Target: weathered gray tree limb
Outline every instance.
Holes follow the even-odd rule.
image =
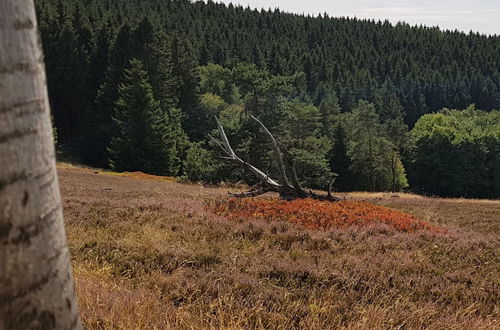
[[[279,147],[278,143],[272,134],[262,122],[252,115],[251,114],[251,118],[255,120],[258,123],[269,138],[272,144],[276,160],[278,164],[278,169],[280,176],[280,183],[285,186],[292,187],[289,182],[287,177],[282,155]]]
[[[276,159],[278,164],[278,169],[280,176],[280,183],[273,180],[265,173],[253,166],[247,163],[236,155],[231,146],[223,127],[217,119],[216,120],[222,143],[212,137],[215,142],[227,156],[221,158],[233,162],[250,171],[261,181],[252,187],[249,191],[241,193],[231,193],[230,196],[242,198],[249,197],[254,197],[271,191],[279,193],[281,198],[289,200],[299,198],[311,198],[321,200],[336,201],[341,200],[331,194],[336,177],[329,183],[327,195],[319,195],[311,191],[307,192],[303,189],[298,180],[294,163],[293,158],[284,146],[280,144],[262,122],[253,116],[250,117],[257,122],[271,141]],[[287,175],[286,165],[283,159],[283,154],[285,155],[286,163],[289,167],[288,171],[291,176],[292,185],[290,185]]]
[[[270,178],[268,175],[252,165],[246,162],[237,156],[233,150],[231,146],[224,130],[217,117],[216,120],[219,131],[220,136],[223,144],[221,145],[216,139],[212,138],[227,155],[227,157],[222,158],[232,162],[233,162],[250,171],[258,178],[263,181],[264,181],[270,185],[278,187],[281,185]]]

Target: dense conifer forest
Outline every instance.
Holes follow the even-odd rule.
[[[385,22],[321,16],[314,17],[284,13],[278,10],[254,10],[238,6],[182,0],[74,0],[35,0],[44,49],[52,111],[60,149],[86,164],[122,171],[142,171],[154,174],[182,176],[190,180],[209,182],[245,180],[250,183],[256,178],[220,160],[218,150],[208,136],[216,136],[214,115],[220,119],[237,153],[245,160],[272,173],[274,162],[269,143],[249,116],[254,114],[286,145],[296,162],[298,174],[306,187],[323,188],[335,173],[339,174],[336,188],[342,190],[399,191],[405,189],[444,196],[500,197],[500,112],[500,69],[500,37]]]

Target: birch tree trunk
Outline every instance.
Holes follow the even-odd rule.
[[[0,0],[0,329],[81,329],[74,289],[69,256],[63,222],[56,167],[43,57],[38,33],[33,0]]]

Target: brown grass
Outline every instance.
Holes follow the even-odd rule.
[[[427,230],[405,233],[381,224],[343,229],[311,230],[283,221],[247,220],[231,221],[206,211],[203,206],[206,200],[220,199],[228,194],[225,189],[100,174],[89,171],[60,167],[60,177],[69,244],[71,249],[82,318],[86,329],[131,329],[270,328],[277,329],[310,328],[384,329],[388,328],[475,329],[498,329],[500,325],[500,236],[500,202],[432,199],[423,197],[380,195],[345,195],[349,199],[360,199],[407,212],[418,218],[447,229],[447,233],[436,234]]]
[[[177,178],[173,177],[153,175],[138,171],[130,172],[115,172],[110,170],[104,169],[96,169],[64,162],[58,162],[57,166],[59,170],[64,170],[63,169],[88,173],[116,176],[136,178],[137,179],[144,179],[151,180],[159,182],[178,182]]]

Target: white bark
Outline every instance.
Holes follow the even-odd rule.
[[[280,184],[273,180],[265,173],[260,170],[254,166],[246,162],[237,156],[233,150],[225,133],[224,129],[220,123],[215,117],[219,131],[223,144],[224,145],[220,145],[218,141],[212,138],[221,148],[228,156],[224,158],[238,164],[242,167],[252,172],[256,177],[270,185],[276,187],[280,187]]]
[[[335,178],[331,181],[328,187],[328,192],[326,196],[316,194],[312,191],[306,192],[301,186],[297,177],[294,162],[290,154],[274,137],[271,132],[267,129],[263,123],[253,116],[251,116],[261,127],[271,140],[278,163],[282,185],[273,180],[265,173],[238,157],[233,150],[228,139],[223,127],[220,123],[217,118],[215,118],[222,141],[222,144],[212,137],[212,139],[221,149],[228,156],[222,158],[235,163],[255,174],[261,181],[255,185],[247,192],[232,194],[230,196],[242,198],[249,197],[254,197],[271,191],[279,193],[282,199],[290,200],[298,198],[311,198],[319,200],[325,200],[335,202],[341,200],[332,195],[333,185],[335,181],[337,174],[335,174]],[[286,156],[293,185],[292,187],[288,182],[285,166],[282,158],[281,149]]]
[[[250,117],[256,121],[259,124],[270,140],[272,144],[276,160],[277,161],[279,174],[280,174],[281,184],[290,188],[292,188],[292,187],[289,182],[287,177],[283,159],[278,143],[272,134],[262,122],[252,115]]]
[[[0,329],[81,329],[74,289],[63,221],[56,168],[43,57],[39,40],[33,0],[0,0]]]

